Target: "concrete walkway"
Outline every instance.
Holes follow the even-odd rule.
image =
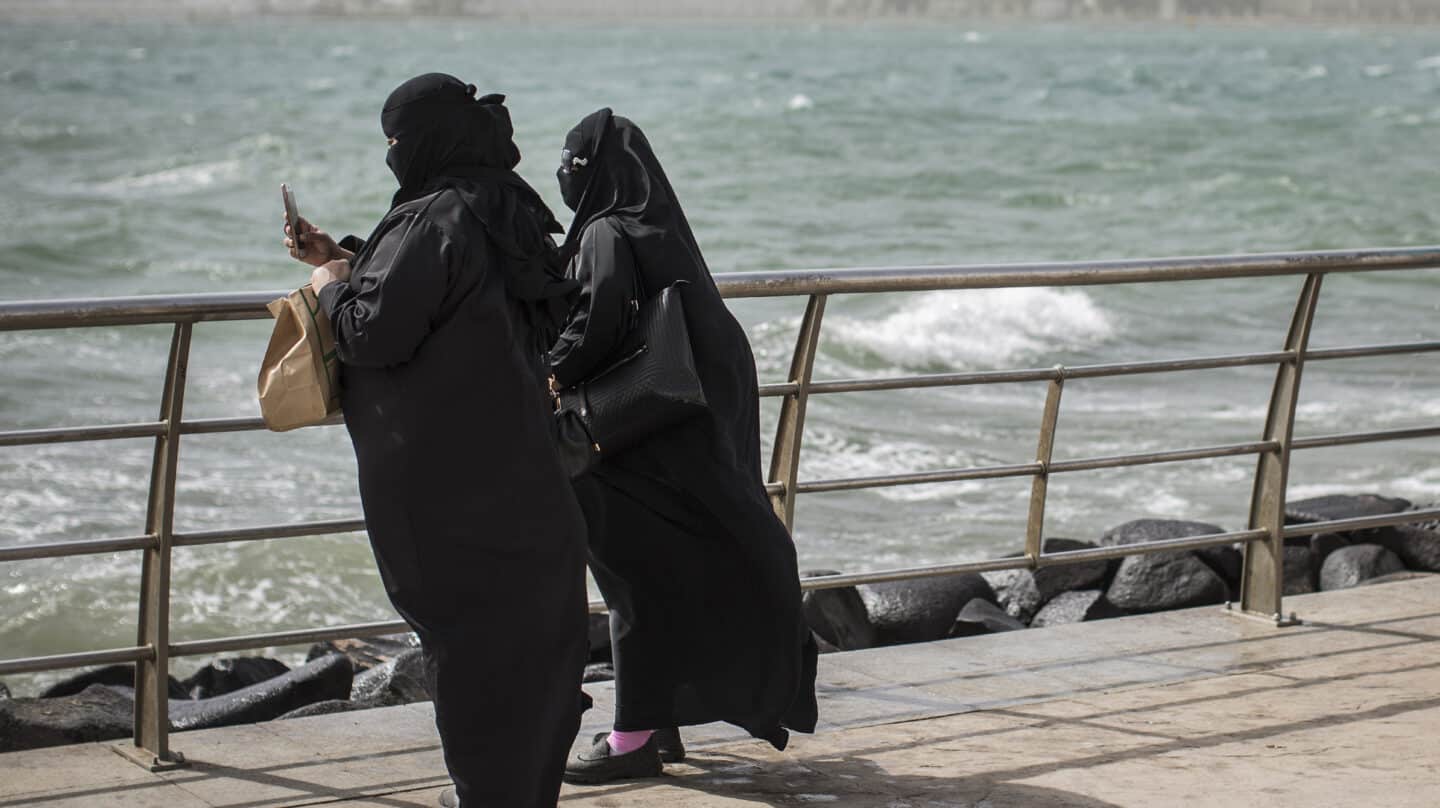
[[[1212,806],[1347,806],[1425,808],[1440,806],[1440,576],[1286,599],[1306,625],[1281,630],[1212,608],[821,657],[821,731],[797,737],[783,754],[718,726],[685,731],[692,756],[660,779],[588,788],[565,788],[562,806],[872,806],[888,808],[996,808]],[[154,775],[117,756],[108,743],[0,755],[0,807],[128,806],[256,808],[340,803],[344,806],[433,806],[444,776],[429,705],[412,706],[178,734],[172,742],[193,764],[185,769]],[[597,701],[582,737],[605,726],[610,688],[591,687]]]

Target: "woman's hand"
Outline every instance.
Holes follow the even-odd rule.
[[[336,281],[348,281],[351,274],[350,260],[342,258],[329,261],[319,266],[312,272],[311,281],[312,290],[318,296],[323,288],[330,283]]]
[[[283,241],[291,256],[312,266],[318,267],[335,260],[341,259],[348,260],[353,259],[353,253],[341,248],[330,235],[318,229],[301,216],[297,222],[300,233],[298,247],[288,222],[284,226],[285,237]]]

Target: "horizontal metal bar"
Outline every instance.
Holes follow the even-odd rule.
[[[366,530],[364,519],[333,520],[204,531],[173,534],[173,546],[197,546],[233,542],[253,541],[346,533]]]
[[[153,535],[122,538],[85,540],[13,546],[0,548],[0,562],[4,562],[103,554],[147,549],[156,545],[156,539]]]
[[[1440,247],[1347,250],[1074,262],[809,270],[739,273],[716,276],[717,285],[725,297],[768,297],[819,294],[844,294],[1038,286],[1079,286],[1314,274],[1318,273],[1440,268]]]
[[[907,485],[1027,476],[1043,472],[1041,464],[1032,462],[1024,464],[940,470],[902,474],[811,481],[796,483],[796,493],[819,493]]]
[[[1286,539],[1325,533],[1347,532],[1421,522],[1440,518],[1440,508],[1430,508],[1381,515],[1322,521],[1302,524],[1286,525],[1283,534]]]
[[[808,591],[836,588],[866,584],[918,579],[957,574],[999,571],[1026,568],[1030,563],[1028,558],[1022,556],[1013,558],[899,569],[884,571],[804,578],[800,580],[801,590]]]
[[[1073,286],[1312,274],[1317,273],[1440,268],[1440,246],[1372,249],[1071,262],[805,270],[716,274],[715,281],[723,296],[734,298],[1039,286]],[[268,318],[266,303],[289,292],[285,291],[220,293],[90,299],[16,301],[0,303],[0,331]]]
[[[1267,540],[1270,532],[1261,529],[1152,541],[1135,544],[1120,545],[1043,554],[1039,558],[1038,567],[1046,567],[1100,560],[1107,560],[1152,553],[1202,549],[1233,544],[1239,542]]]
[[[1293,359],[1292,352],[1278,351],[1274,352],[1086,365],[1063,368],[1042,368],[903,376],[893,377],[826,380],[812,383],[809,391],[815,394],[859,392],[1007,383],[1022,383],[1054,380],[1063,375],[1067,379],[1104,377],[1270,364]]]
[[[1314,350],[1306,350],[1305,357],[1306,361],[1359,358],[1401,354],[1413,354],[1440,351],[1440,341],[1425,341],[1427,342],[1397,343],[1357,346]]]
[[[1135,466],[1255,454],[1279,450],[1279,443],[1274,441],[1253,442],[1189,449],[1086,458],[1051,462],[1048,470],[1052,473],[1070,472]]]
[[[0,432],[0,447],[55,444],[59,443],[156,437],[165,431],[165,425],[162,421],[141,423],[50,428]]]
[[[1316,436],[1292,440],[1291,449],[1307,449],[1397,440],[1413,439],[1440,436],[1440,427],[1424,427],[1422,428],[1407,428],[1367,432],[1345,433]]]
[[[799,388],[799,384],[792,382],[764,384],[759,386],[759,397],[775,397],[798,394]]]
[[[132,663],[145,659],[154,658],[154,649],[148,646],[125,648],[13,659],[0,661],[0,676],[114,664]]]
[[[291,631],[238,636],[234,637],[173,643],[169,647],[170,657],[204,655],[262,648],[307,644],[334,640],[363,638],[410,632],[410,627],[403,621],[396,620]]]

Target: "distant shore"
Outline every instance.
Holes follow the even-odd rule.
[[[723,0],[416,0],[74,0],[0,0],[0,17],[50,19],[129,19],[140,18],[201,19],[264,16],[323,16],[348,17],[447,16],[506,19],[565,20],[765,20],[769,19],[832,20],[1113,20],[1179,22],[1215,21],[1269,23],[1440,23],[1440,0],[1149,0]]]

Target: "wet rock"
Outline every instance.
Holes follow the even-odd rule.
[[[1223,527],[1209,523],[1181,520],[1157,519],[1138,519],[1114,527],[1102,534],[1100,541],[1101,546],[1116,546],[1223,533]],[[1243,555],[1238,545],[1231,544],[1192,551],[1193,555],[1210,567],[1230,589],[1236,589],[1242,573]]]
[[[824,642],[841,650],[854,650],[874,647],[877,643],[875,628],[871,625],[866,607],[855,587],[841,587],[832,589],[813,590],[805,592],[802,603],[802,611],[808,626]],[[802,577],[822,577],[841,574],[837,571],[821,570],[804,572]]]
[[[326,700],[346,700],[350,696],[353,665],[348,657],[342,654],[333,654],[308,662],[303,666],[285,674],[224,695],[200,701],[170,701],[170,719],[172,728],[177,731],[225,726],[270,720],[307,705]]]
[[[1287,524],[1303,524],[1355,517],[1383,515],[1397,513],[1411,508],[1411,503],[1405,499],[1386,497],[1373,494],[1350,495],[1339,494],[1322,496],[1286,503],[1285,520]]]
[[[585,668],[583,676],[583,683],[589,683],[610,681],[614,680],[615,676],[613,664],[608,662],[589,663]]]
[[[350,658],[354,671],[361,672],[386,662],[409,650],[421,647],[418,638],[413,632],[369,638],[338,640],[312,645],[307,655],[306,663],[334,654],[341,654]]]
[[[340,713],[363,709],[361,705],[348,700],[331,699],[307,705],[296,709],[279,716],[276,720],[282,720]]]
[[[1034,570],[1031,574],[1043,602],[1047,602],[1062,593],[1104,587],[1114,565],[1112,561],[1101,560],[1045,567]],[[1043,541],[1042,552],[1046,554],[1097,548],[1095,543],[1064,538],[1050,538]]]
[[[961,608],[973,599],[993,599],[996,593],[982,576],[971,573],[865,585],[857,587],[870,624],[874,628],[877,642],[883,645],[931,641],[947,637]]]
[[[1313,554],[1309,546],[1301,545],[1286,545],[1284,549],[1283,568],[1283,595],[1287,596],[1310,593],[1316,591],[1316,567]]]
[[[1123,559],[1105,597],[1117,607],[1133,614],[1222,603],[1228,598],[1228,587],[1219,575],[1191,552],[1165,552],[1139,556],[1129,556]]]
[[[101,741],[128,737],[133,729],[133,700],[105,684],[91,684],[79,693],[49,698],[25,698],[0,700],[0,753],[68,744]]]
[[[1336,533],[1314,534],[1308,538],[1308,546],[1312,554],[1313,565],[1318,570],[1323,564],[1325,559],[1333,552],[1343,547],[1350,546],[1351,542],[1345,537]]]
[[[0,682],[0,700],[10,699],[12,697],[9,688],[2,682]]]
[[[1030,624],[1032,628],[1060,625],[1123,616],[1126,612],[1113,604],[1106,598],[1103,590],[1094,589],[1088,590],[1063,592],[1051,599],[1036,615]]]
[[[350,692],[350,699],[360,707],[365,708],[400,705],[432,700],[428,690],[423,652],[420,648],[412,648],[386,662],[355,675]]]
[[[1355,586],[1366,580],[1404,570],[1404,566],[1399,557],[1384,547],[1373,544],[1357,544],[1334,551],[1326,560],[1320,572],[1319,582],[1321,591],[1328,591]]]
[[[131,664],[118,664],[87,670],[72,676],[50,686],[40,694],[40,698],[55,698],[76,695],[96,684],[133,689],[135,681],[135,666]],[[185,699],[189,697],[184,687],[173,676],[169,678],[168,690],[170,698]]]
[[[1025,624],[1009,614],[999,606],[984,598],[975,598],[970,601],[960,610],[953,628],[951,636],[960,637],[1016,630],[1027,628]]]
[[[234,657],[215,660],[182,681],[181,685],[189,699],[204,699],[232,692],[289,672],[290,667],[276,660],[260,657]]]
[[[1033,575],[1030,570],[1018,569],[984,573],[982,575],[994,591],[997,603],[1007,615],[1027,625],[1043,604],[1044,599]]]
[[[612,658],[609,617],[609,613],[599,614],[588,614],[588,632],[589,658],[591,662],[608,661]]]
[[[1433,522],[1414,525],[1404,525],[1378,531],[1370,540],[1396,554],[1407,567],[1413,570],[1440,572],[1440,530],[1435,529]]]
[[[1437,573],[1424,571],[1404,570],[1375,577],[1361,582],[1361,586],[1375,585],[1389,583],[1435,577]]]

